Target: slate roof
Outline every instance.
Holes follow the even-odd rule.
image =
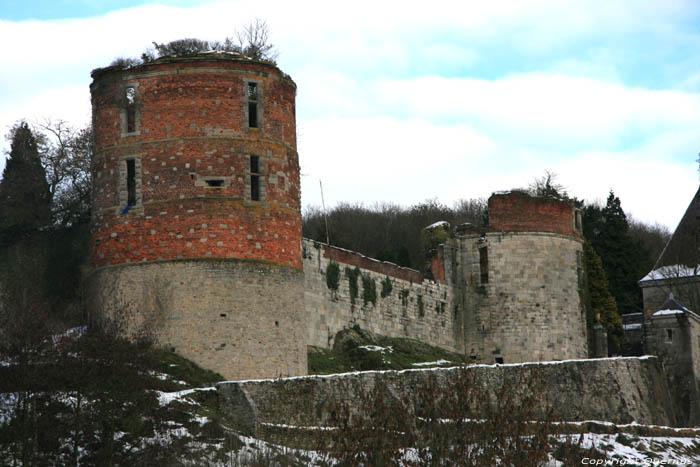
[[[682,265],[694,267],[700,264],[700,188],[690,203],[684,215],[674,233],[655,264],[653,269],[655,270],[663,266]]]

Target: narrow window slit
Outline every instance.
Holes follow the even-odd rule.
[[[489,280],[488,267],[488,252],[487,247],[483,247],[479,249],[480,274],[481,284],[487,284]]]
[[[248,85],[248,91],[247,95],[248,99],[248,126],[251,128],[258,128],[258,94],[257,83],[249,82]]]
[[[126,114],[126,133],[132,133],[136,131],[136,93],[135,88],[131,87],[127,87],[125,91],[125,98],[126,102],[125,106]]]
[[[135,179],[136,175],[135,159],[126,159],[127,175],[127,205],[132,206],[136,204],[136,183]]]

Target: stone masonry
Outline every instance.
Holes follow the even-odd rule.
[[[588,356],[585,316],[578,291],[582,285],[583,265],[582,239],[572,203],[514,193],[493,195],[489,200],[490,228],[480,229],[467,225],[454,229],[451,236],[429,259],[431,280],[416,271],[377,261],[359,254],[304,239],[305,302],[308,326],[308,344],[331,348],[335,334],[342,329],[356,325],[376,333],[394,337],[410,337],[460,353],[477,363],[506,363],[584,358]],[[376,304],[362,302],[362,282],[354,304],[350,295],[347,271],[357,267],[361,277],[374,281],[377,288]],[[333,261],[339,266],[341,277],[338,290],[331,290],[327,284],[326,272]],[[385,297],[380,297],[381,284],[386,281],[391,281],[393,291]]]
[[[513,398],[517,398],[545,382],[544,389],[536,396],[543,402],[536,407],[543,412],[534,415],[535,419],[549,416],[545,412],[551,407],[550,416],[554,419],[574,421],[601,420],[624,424],[634,422],[642,424],[675,425],[676,413],[659,362],[655,357],[584,360],[516,365],[472,365],[463,370],[458,368],[393,371],[376,371],[255,381],[227,382],[217,384],[220,408],[234,419],[240,432],[265,439],[271,430],[280,426],[312,427],[329,426],[330,412],[335,402],[346,402],[357,410],[363,410],[361,394],[368,394],[381,381],[396,400],[410,411],[414,411],[415,397],[421,387],[425,387],[433,377],[437,380],[437,398],[441,392],[450,390],[450,378],[463,371],[473,374],[474,387],[493,398],[506,381],[514,385]],[[532,381],[532,388],[519,386],[518,381]],[[446,413],[445,419],[455,415]]]

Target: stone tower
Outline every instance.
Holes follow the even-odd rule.
[[[299,172],[295,123],[295,83],[272,63],[226,54],[207,53],[183,58],[163,58],[131,68],[110,67],[93,70],[91,90],[95,136],[92,277],[99,307],[131,336],[145,332],[170,349],[230,379],[271,377],[306,374],[305,320],[304,315]]]
[[[584,358],[588,357],[585,315],[579,293],[583,278],[583,257],[580,213],[575,210],[571,202],[531,196],[520,191],[492,195],[489,201],[489,229],[479,231],[467,225],[458,230],[455,240],[456,244],[457,282],[462,288],[462,324],[465,356],[477,362],[492,363],[507,363]]]

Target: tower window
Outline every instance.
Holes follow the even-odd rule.
[[[251,128],[259,128],[258,110],[259,96],[257,83],[253,82],[248,82],[247,86],[248,110],[248,126]]]
[[[126,124],[126,133],[132,133],[136,131],[136,91],[134,87],[128,87],[125,91],[125,102]]]
[[[480,274],[480,278],[481,284],[487,284],[489,280],[488,267],[488,251],[487,247],[479,248],[479,256]]]
[[[250,155],[250,185],[251,191],[250,193],[252,201],[260,201],[260,175],[261,177],[260,169],[259,156],[255,155]]]
[[[673,330],[671,329],[666,329],[666,342],[669,343],[673,342]]]
[[[136,174],[135,159],[127,159],[126,162],[127,176],[126,180],[127,190],[127,206],[132,206],[136,204]]]
[[[126,215],[134,209],[142,207],[142,195],[141,186],[142,182],[141,161],[140,157],[134,155],[130,155],[120,159],[119,166],[119,211],[121,215]]]

